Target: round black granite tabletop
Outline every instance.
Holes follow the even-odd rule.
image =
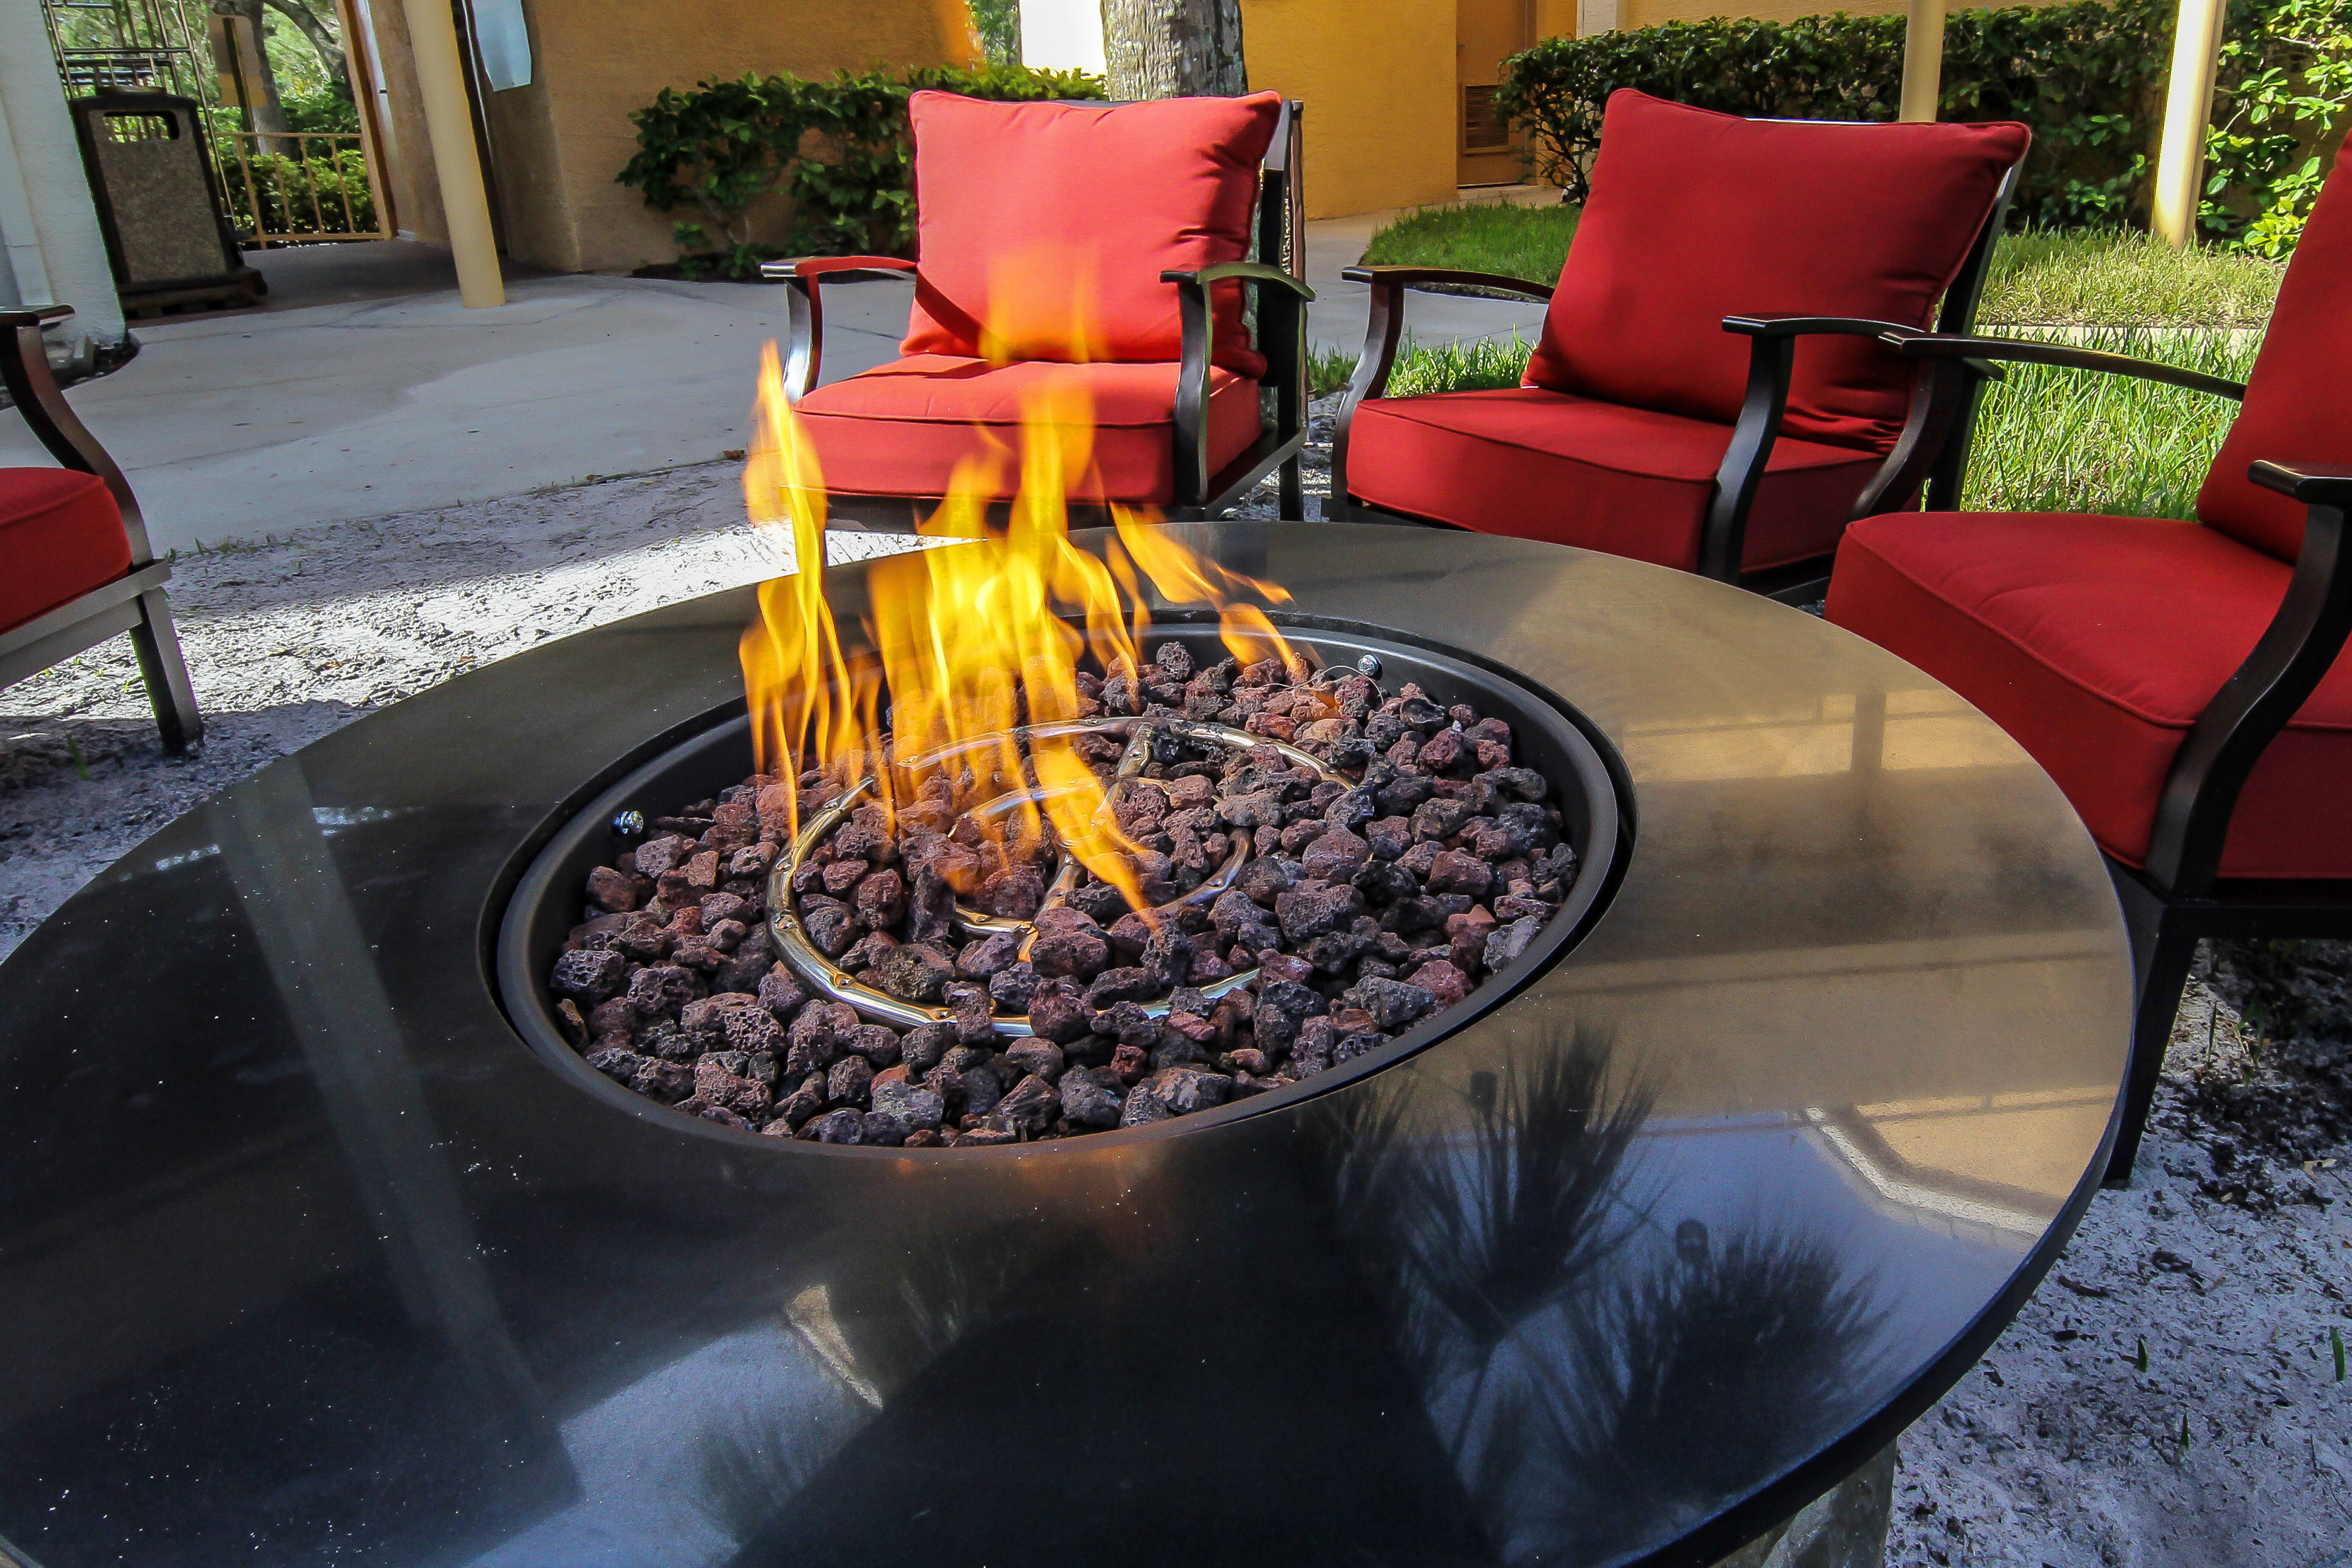
[[[233,788],[150,840],[44,923],[0,971],[0,1541],[29,1564],[824,1565],[871,1568],[1698,1563],[1727,1552],[1852,1470],[1957,1380],[2042,1274],[2094,1189],[2127,1050],[2126,939],[2098,854],[2056,789],[1990,722],[1918,671],[1817,619],[1694,577],[1535,542],[1333,524],[1187,526],[1189,541],[1295,592],[1297,610],[1468,648],[1575,704],[1622,757],[1636,826],[1622,882],[1591,934],[1507,1005],[1382,1072],[1299,1103],[1189,1130],[899,1156],[716,1135],[583,1092],[522,1045],[488,977],[506,888],[587,787],[740,702],[736,647],[752,597],[728,591],[545,645],[371,716]]]

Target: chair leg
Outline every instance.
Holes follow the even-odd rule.
[[[2158,1082],[2164,1057],[2199,938],[2187,922],[2159,917],[2152,940],[2147,943],[2138,986],[2123,1116],[2103,1182],[2117,1187],[2129,1182]]]
[[[1304,520],[1305,507],[1301,455],[1295,454],[1280,466],[1278,481],[1278,518],[1285,520]]]
[[[130,633],[155,716],[163,745],[168,753],[183,753],[202,738],[203,723],[179,644],[165,591],[159,586],[138,596],[140,620]]]

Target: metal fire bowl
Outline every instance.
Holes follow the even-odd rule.
[[[1580,866],[1559,913],[1512,967],[1387,1046],[1291,1089],[1252,1098],[1215,1114],[1254,1114],[1334,1088],[1402,1060],[1460,1028],[1539,973],[1592,925],[1621,864],[1631,830],[1620,787],[1601,751],[1566,701],[1459,653],[1278,613],[1285,634],[1313,647],[1328,664],[1346,669],[1369,657],[1387,691],[1414,682],[1444,706],[1462,701],[1512,724],[1520,760],[1549,779]],[[650,819],[742,780],[753,770],[748,719],[734,712],[715,716],[711,727],[612,781],[555,834],[520,881],[500,928],[498,977],[508,1015],[555,1070],[601,1096],[617,1090],[566,1044],[555,1020],[543,980],[566,933],[581,919],[580,890],[590,868],[615,853],[610,823],[630,810]],[[865,1017],[902,1028],[949,1018],[948,1009],[900,1000],[856,981],[824,957],[808,940],[784,894],[790,868],[845,815],[854,789],[812,817],[770,880],[771,922],[786,961],[815,991],[849,1003]],[[1147,632],[1145,646],[1181,641],[1203,662],[1222,656],[1213,619],[1169,610]],[[1265,745],[1264,738],[1213,725],[1163,719],[1163,726],[1204,745]],[[997,1031],[1010,1040],[1031,1032],[1025,1017],[999,1015]],[[1190,897],[1212,896],[1238,862],[1233,861]],[[1248,982],[1255,969],[1204,988],[1218,994]],[[1312,756],[1285,745],[1294,761],[1324,772]],[[963,911],[967,924],[1013,926]],[[836,1152],[831,1145],[801,1145],[822,1157]]]
[[[117,1563],[961,1568],[1706,1563],[1774,1524],[1877,1452],[1964,1373],[2042,1275],[2093,1190],[2126,1054],[2129,976],[2122,925],[2095,847],[2050,781],[1983,717],[1916,670],[1813,618],[1690,576],[1537,543],[1398,527],[1180,524],[1187,544],[1293,590],[1301,619],[1454,658],[1575,706],[1633,822],[1590,927],[1501,1004],[1384,1068],[1278,1104],[1023,1148],[824,1152],[719,1130],[563,1071],[499,1000],[499,931],[526,873],[601,793],[724,723],[751,594],[728,591],[549,643],[373,715],[219,793],[71,898],[0,967],[0,1286],[11,1373],[0,1382],[0,1556],[57,1568]],[[867,608],[855,567],[827,580],[845,625]]]

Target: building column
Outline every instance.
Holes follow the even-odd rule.
[[[50,329],[49,338],[69,361],[86,368],[95,345],[120,345],[128,334],[79,146],[38,5],[27,0],[0,2],[0,306],[26,308],[61,303],[74,308],[76,316]]]
[[[1947,20],[1946,0],[1909,0],[1898,120],[1906,122],[1934,122],[1938,117],[1941,68]]]
[[[457,267],[463,303],[470,308],[505,304],[503,283],[475,137],[471,106],[451,6],[444,0],[403,0],[449,241]]]
[[[2200,204],[2205,134],[2210,113],[2226,0],[2180,0],[2153,195],[2152,227],[2157,235],[2174,248],[2184,248],[2193,242]]]

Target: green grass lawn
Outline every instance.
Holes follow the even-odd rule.
[[[1962,506],[1972,510],[2096,512],[2134,516],[2192,517],[2196,493],[2239,406],[2231,400],[2139,381],[2050,367],[2011,364],[2007,382],[1990,388],[1981,407]],[[2133,328],[2080,330],[2030,327],[2006,335],[2063,338],[2092,348],[2174,364],[2239,381],[2247,378],[2256,346],[2251,334],[2211,329],[2156,331]]]
[[[1414,265],[1483,272],[1549,285],[1557,282],[1580,210],[1557,204],[1530,207],[1490,202],[1423,209],[1407,214],[1376,232],[1360,258],[1363,265]]]
[[[2196,491],[2236,408],[2228,401],[2135,381],[2043,367],[2009,366],[2010,381],[1990,391],[1979,419],[1965,504],[1972,509],[2100,511],[2147,516],[2191,517]],[[2252,329],[2268,321],[2283,266],[2205,246],[2177,253],[2141,235],[2118,232],[2010,235],[1999,245],[1979,316],[1979,329],[2010,336],[2054,336],[2243,381],[2257,344]],[[1365,264],[1447,267],[1556,282],[1575,229],[1575,209],[1476,204],[1412,212],[1375,234],[1364,255]],[[1515,334],[1511,340],[1425,349],[1408,341],[1391,379],[1392,396],[1517,384],[1530,348]],[[1344,385],[1356,362],[1353,353],[1318,350],[1311,377],[1318,395]]]
[[[1978,317],[1980,326],[2030,325],[2116,328],[2158,327],[2260,327],[2269,319],[2284,269],[2281,264],[2203,246],[2179,253],[2146,235],[2124,232],[2059,233],[2039,231],[2006,236],[1999,245]]]

